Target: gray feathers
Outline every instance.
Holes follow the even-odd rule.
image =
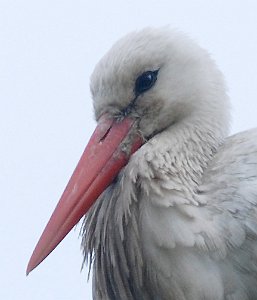
[[[86,217],[84,224],[83,239],[82,243],[85,256],[90,255],[90,264],[94,259],[94,283],[95,287],[94,294],[95,299],[144,299],[145,292],[142,290],[143,284],[143,259],[138,226],[139,216],[138,204],[135,200],[135,191],[131,190],[131,194],[123,193],[122,175],[120,175],[115,184],[111,185],[97,201]],[[120,197],[125,197],[124,201],[131,202],[125,215],[116,215],[120,213],[119,202]]]

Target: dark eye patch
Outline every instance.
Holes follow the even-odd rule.
[[[136,96],[137,96],[143,93],[151,88],[155,83],[157,79],[158,71],[159,70],[154,70],[156,71],[147,71],[142,74],[136,79],[134,91]]]

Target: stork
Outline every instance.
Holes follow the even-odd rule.
[[[228,137],[230,106],[222,74],[208,53],[189,38],[180,32],[165,28],[158,29],[148,28],[127,35],[116,43],[96,66],[91,78],[91,89],[97,126],[68,184],[35,249],[28,265],[27,274],[36,267],[60,242],[81,218],[85,216],[82,229],[82,247],[85,259],[93,267],[93,298],[99,300],[201,300],[257,300],[257,129],[251,130]]]

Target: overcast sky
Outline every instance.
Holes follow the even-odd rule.
[[[0,99],[1,103],[0,116],[0,189],[1,193],[0,252],[0,299],[9,300],[74,300],[91,299],[91,282],[87,283],[87,270],[80,272],[82,257],[80,250],[79,227],[69,235],[55,251],[34,271],[26,279],[25,270],[29,257],[79,158],[94,127],[91,99],[89,91],[89,78],[94,66],[99,59],[117,39],[129,31],[147,26],[160,26],[168,24],[189,34],[210,52],[225,75],[233,108],[232,133],[257,126],[256,108],[257,94],[257,1],[239,0],[164,1],[142,0],[74,1],[68,0],[0,0]]]

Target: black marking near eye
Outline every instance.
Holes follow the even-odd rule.
[[[151,88],[155,83],[157,79],[158,71],[159,70],[154,70],[156,71],[147,71],[142,74],[137,78],[135,83],[135,87],[134,91],[136,96],[137,96],[143,93]]]

